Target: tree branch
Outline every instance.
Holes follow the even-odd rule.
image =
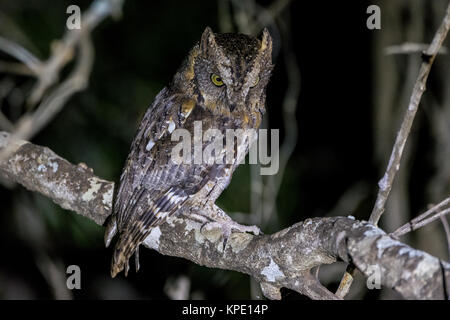
[[[379,182],[379,190],[374,208],[371,214],[369,221],[376,226],[385,209],[385,205],[390,193],[396,174],[399,169],[404,148],[407,140],[420,102],[423,94],[426,88],[426,83],[434,61],[441,48],[442,44],[445,39],[450,28],[450,2],[449,4],[446,13],[440,26],[427,50],[423,52],[423,61],[415,84],[413,90],[408,107],[396,139],[389,161],[386,171],[383,177]]]
[[[426,253],[412,248],[391,238],[382,230],[368,223],[344,217],[318,218],[308,219],[271,235],[262,235],[256,236],[245,233],[233,233],[223,249],[222,232],[218,229],[202,230],[202,223],[189,218],[190,214],[204,210],[222,210],[216,206],[202,208],[189,207],[178,216],[170,219],[161,226],[154,228],[143,244],[163,254],[187,259],[204,266],[237,271],[248,274],[260,282],[265,296],[274,299],[282,298],[278,289],[284,287],[294,290],[314,299],[339,299],[322,285],[317,278],[311,274],[311,269],[322,264],[329,264],[339,260],[353,263],[366,277],[371,275],[373,265],[379,269],[381,284],[398,291],[404,298],[418,299],[442,299],[448,296],[450,279],[450,265]],[[28,142],[11,139],[8,133],[0,132],[0,151],[8,146],[13,149],[9,158],[0,163],[0,175],[23,185],[28,189],[45,195],[64,208],[85,216],[99,224],[103,224],[111,209],[114,183],[99,178],[84,164],[74,165],[57,155],[48,148],[35,145]]]
[[[95,0],[81,17],[81,29],[67,30],[62,38],[53,48],[51,56],[44,62],[40,60],[24,48],[13,42],[0,37],[0,50],[9,54],[23,63],[23,67],[27,67],[33,76],[38,79],[31,91],[27,103],[27,108],[32,109],[38,102],[39,104],[35,111],[29,111],[20,117],[13,127],[5,121],[6,117],[0,112],[0,123],[4,129],[8,128],[17,139],[30,139],[51,121],[56,114],[62,109],[66,101],[74,94],[82,90],[87,86],[93,63],[94,50],[90,37],[92,30],[101,22],[109,16],[117,17],[121,15],[121,10],[124,0]],[[75,49],[79,49],[78,59],[74,69],[66,79],[51,90],[47,90],[58,81],[60,72],[75,56]],[[0,155],[0,161],[8,157],[9,149],[3,149]],[[18,69],[18,65],[6,66],[16,71],[24,72],[24,70]]]
[[[403,151],[410,133],[411,128],[423,94],[426,88],[426,83],[434,61],[437,55],[442,52],[442,45],[450,28],[450,3],[449,3],[443,20],[439,28],[436,32],[431,43],[423,53],[423,60],[410,100],[409,104],[399,131],[396,138],[384,176],[378,183],[379,189],[374,207],[368,221],[376,226],[385,210],[386,203],[389,197],[394,181],[396,175],[400,167]],[[344,297],[348,292],[352,283],[355,270],[352,266],[348,266],[336,294],[340,297]]]
[[[0,132],[0,152],[7,148],[11,150],[10,157],[0,163],[0,175],[18,183],[32,191],[40,193],[49,198],[65,209],[73,211],[95,221],[98,224],[102,224],[110,213],[114,186],[113,183],[96,177],[91,170],[85,164],[74,165],[54,153],[50,149],[32,144],[22,140],[12,139],[10,133]]]

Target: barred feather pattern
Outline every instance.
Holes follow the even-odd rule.
[[[164,222],[167,217],[171,216],[191,197],[197,193],[210,181],[218,181],[219,177],[226,174],[231,177],[231,169],[233,164],[213,164],[207,165],[204,160],[201,164],[186,163],[176,164],[171,160],[171,150],[178,142],[172,142],[168,129],[171,122],[166,119],[182,118],[175,115],[170,116],[165,109],[167,105],[175,106],[173,101],[167,101],[167,96],[173,97],[168,90],[163,90],[162,94],[157,97],[154,106],[149,109],[144,117],[143,123],[134,141],[122,175],[114,206],[120,237],[114,252],[112,264],[112,272],[114,276],[123,269],[128,270],[127,262],[139,244],[146,238],[153,228]],[[194,108],[191,116],[185,117],[185,121],[176,125],[176,127],[181,125],[192,133],[194,121],[201,121],[204,129],[221,127],[224,131],[235,123],[229,119],[223,118],[217,123],[216,118],[200,107]],[[165,121],[156,120],[158,124],[163,123],[169,123],[166,127],[160,127],[150,122],[150,115],[157,119],[160,112],[167,113]],[[153,144],[151,150],[146,150],[149,143]],[[205,143],[203,149],[209,144]],[[180,110],[176,106],[174,110]]]

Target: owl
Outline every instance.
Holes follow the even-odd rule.
[[[176,215],[183,209],[193,205],[200,207],[213,204],[229,183],[234,171],[247,153],[251,144],[257,138],[234,140],[231,161],[210,161],[206,158],[200,161],[173,161],[172,150],[178,142],[172,141],[171,136],[176,129],[184,129],[193,134],[195,123],[201,123],[203,132],[209,129],[215,129],[224,134],[229,129],[257,129],[260,125],[265,109],[265,92],[273,66],[271,57],[272,47],[272,39],[266,28],[258,38],[234,33],[216,34],[208,26],[203,33],[200,40],[191,50],[169,85],[160,92],[146,112],[139,126],[122,172],[119,185],[116,191],[112,214],[109,219],[105,236],[105,245],[109,245],[114,236],[119,234],[113,253],[110,276],[114,277],[123,270],[128,274],[130,257],[135,254],[136,272],[139,268],[139,246],[150,233],[152,229],[163,223],[168,217]],[[205,216],[203,221],[218,223],[222,228],[224,235],[234,229],[258,233],[258,228],[239,225],[231,220],[215,216]],[[201,147],[203,151],[212,141],[203,138]],[[224,156],[224,152],[216,152],[212,154],[215,158]]]

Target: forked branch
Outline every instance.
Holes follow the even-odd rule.
[[[273,299],[281,299],[280,288],[285,287],[301,293],[313,299],[337,299],[339,298],[322,286],[317,278],[311,274],[311,269],[322,264],[329,264],[339,260],[353,263],[365,276],[370,276],[373,272],[377,272],[382,285],[394,289],[406,298],[415,299],[443,299],[448,296],[450,279],[450,265],[424,252],[412,248],[392,238],[383,231],[368,223],[345,217],[321,218],[308,219],[271,235],[254,235],[238,232],[231,234],[224,249],[221,229],[204,230],[201,223],[189,219],[189,213],[201,210],[222,210],[215,206],[202,208],[189,208],[180,215],[155,228],[144,242],[145,246],[166,255],[181,257],[203,266],[237,271],[250,275],[260,283],[265,295]],[[25,141],[11,140],[9,134],[0,131],[0,151],[9,146],[14,150],[8,159],[0,163],[0,175],[21,184],[28,189],[45,195],[64,208],[85,216],[99,224],[103,224],[111,210],[114,183],[98,178],[85,164],[73,165],[47,148],[35,145]]]

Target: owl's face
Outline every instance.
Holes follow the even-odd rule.
[[[192,78],[192,92],[197,95],[199,104],[215,113],[230,116],[237,113],[251,115],[257,111],[259,119],[264,110],[265,98],[265,89],[273,67],[271,61],[272,41],[269,32],[265,29],[260,40],[243,34],[214,34],[210,28],[206,28],[198,45],[193,48],[188,59],[187,67],[184,73],[187,78]]]

